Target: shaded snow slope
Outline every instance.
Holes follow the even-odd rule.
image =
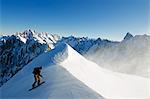
[[[20,99],[32,97],[37,99],[40,98],[45,99],[62,98],[67,99],[65,98],[74,99],[82,98],[86,99],[89,98],[93,99],[100,98],[100,97],[96,92],[103,96],[104,97],[110,99],[127,98],[132,99],[130,98],[143,99],[149,99],[150,97],[150,80],[141,77],[122,74],[120,73],[111,72],[107,70],[103,69],[96,64],[87,60],[68,45],[64,44],[59,44],[51,51],[47,53],[45,53],[41,55],[30,63],[18,73],[9,81],[3,86],[2,86],[0,90],[2,98],[7,99],[7,98],[16,99]],[[31,84],[33,81],[32,71],[33,67],[37,66],[41,66],[42,65],[44,67],[43,71],[44,81],[45,79],[46,83],[31,92],[26,91],[31,87]],[[93,89],[94,91],[90,90]]]
[[[10,80],[4,85],[0,88],[1,95],[0,98],[3,99],[84,99],[82,98],[89,99],[101,99],[102,97],[94,91],[92,90],[74,77],[67,71],[61,66],[58,64],[56,64],[60,62],[67,58],[67,49],[66,45],[65,45],[61,44],[63,45],[58,45],[56,48],[49,52],[43,54],[39,56],[31,62],[21,70]],[[37,66],[43,66],[42,75],[44,76],[43,80],[47,82],[44,84],[34,90],[33,90],[29,92],[28,90],[30,89],[34,79],[33,78],[32,69]]]
[[[26,30],[26,31],[18,33],[14,34],[16,35],[11,35],[1,36],[0,39],[0,87],[4,84],[9,80],[19,71],[26,65],[36,57],[46,51],[55,47],[55,43],[59,40],[59,36],[51,34],[45,33],[39,33],[35,31],[30,30]]]

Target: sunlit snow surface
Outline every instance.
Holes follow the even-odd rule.
[[[41,55],[35,59],[30,63],[27,65],[18,73],[10,80],[4,85],[0,88],[1,95],[0,99],[104,99],[98,93],[93,90],[77,79],[73,76],[64,68],[58,64],[60,62],[64,60],[68,56],[62,57],[61,55],[65,53],[67,54],[66,49],[67,51],[67,46],[64,44],[60,45],[58,45],[58,47],[50,52],[45,53]],[[32,72],[33,68],[37,66],[43,66],[42,74],[44,78],[41,80],[45,81],[45,83],[39,87],[34,90],[30,91],[28,91],[31,87],[32,84],[34,80]],[[61,60],[60,58],[65,58]]]
[[[100,96],[102,96],[109,99],[121,99],[119,98],[129,99],[133,98],[138,99],[150,99],[150,80],[148,79],[136,76],[127,75],[119,73],[111,72],[107,70],[103,69],[94,63],[90,61],[87,60],[68,45],[66,44],[59,44],[51,51],[43,54],[38,57],[31,62],[20,71],[10,80],[4,85],[0,88],[1,96],[2,99],[57,99],[99,99],[103,98]],[[31,88],[34,79],[33,78],[32,71],[35,66],[43,66],[42,75],[43,73],[45,83],[36,89],[29,92],[28,89]]]
[[[136,75],[148,78],[150,78],[150,36],[148,35],[137,35],[133,37],[131,37],[131,34],[128,34],[124,37],[127,39],[125,39],[119,43],[115,45],[113,44],[114,45],[104,47],[100,47],[96,45],[92,46],[85,56],[88,59],[96,63],[100,66],[104,68],[108,69],[112,71],[120,72],[130,74]]]

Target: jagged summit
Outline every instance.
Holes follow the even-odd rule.
[[[27,40],[33,40],[33,38],[36,42],[37,41],[42,44],[51,43],[57,43],[55,42],[61,38],[59,36],[54,34],[53,36],[53,34],[49,34],[46,32],[39,33],[34,30],[28,29],[30,30],[26,30],[23,32],[16,33],[16,35],[19,39],[25,43],[26,43]]]
[[[134,37],[133,36],[132,34],[128,32],[124,38],[124,40],[128,40]]]

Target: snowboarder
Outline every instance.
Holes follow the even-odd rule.
[[[35,81],[34,82],[32,85],[32,86],[34,89],[36,82],[39,86],[40,84],[41,78],[39,77],[42,77],[41,73],[42,67],[41,66],[39,67],[35,67],[33,71]]]

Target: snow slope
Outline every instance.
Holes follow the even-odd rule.
[[[67,56],[66,49],[67,49],[65,45],[61,44],[63,45],[58,45],[56,48],[49,52],[44,53],[36,58],[31,62],[27,65],[21,70],[11,79],[4,85],[0,88],[0,92],[1,96],[0,99],[79,99],[83,98],[90,99],[102,99],[102,97],[94,91],[92,90],[80,81],[78,80],[67,71],[61,66],[58,63],[64,60]],[[43,66],[42,74],[44,78],[42,79],[47,82],[45,83],[36,89],[29,92],[28,90],[30,89],[34,79],[32,73],[33,68],[37,66]]]
[[[33,31],[29,29],[30,30],[25,30],[24,32],[20,32],[13,35],[9,35],[3,36],[0,37],[0,87],[13,77],[14,75],[26,65],[36,57],[46,51],[55,47],[55,43],[59,40],[59,36],[51,34],[45,33],[39,33],[35,31]]]
[[[113,71],[119,72],[136,75],[144,77],[150,78],[150,36],[148,35],[137,35],[133,37],[132,35],[127,33],[124,40],[119,43],[115,45],[100,48],[99,49],[97,45],[94,49],[92,47],[88,53],[87,51],[87,55],[85,55],[86,58],[90,60],[95,62],[96,63],[100,66],[104,68],[106,68]],[[95,49],[96,47],[96,51]]]
[[[68,59],[61,63],[61,67],[62,66],[65,68],[73,75],[78,79],[88,86],[94,90],[99,93],[106,98],[116,99],[121,98],[133,98],[146,99],[150,99],[150,79],[146,79],[141,77],[129,75],[113,72],[103,69],[96,64],[85,59],[84,57],[77,53],[76,52],[75,50],[72,50],[72,48],[68,46]]]
[[[103,69],[96,64],[92,62],[87,60],[68,45],[64,44],[58,44],[52,51],[45,53],[41,55],[37,58],[35,59],[26,66],[10,80],[4,85],[0,88],[2,99],[21,99],[25,98],[47,99],[51,99],[55,98],[58,99],[62,98],[67,99],[67,98],[72,99],[84,99],[91,98],[89,99],[103,98],[99,95],[101,95],[106,98],[111,99],[129,98],[129,99],[133,98],[140,99],[149,99],[150,97],[150,80],[148,79],[136,76],[127,75],[113,72]],[[36,66],[40,66],[41,64],[44,68],[42,73],[46,82],[46,83],[31,92],[26,91],[31,87],[31,83],[33,82],[32,72],[32,69]]]

